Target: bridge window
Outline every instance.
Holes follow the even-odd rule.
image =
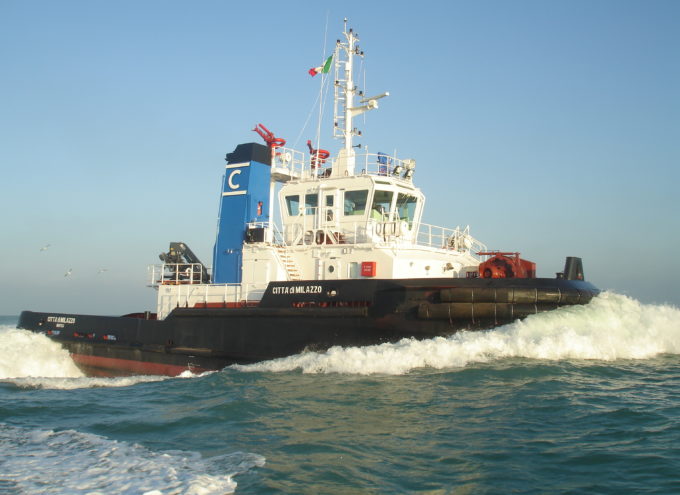
[[[402,193],[399,193],[397,200],[397,212],[400,219],[408,222],[409,228],[411,228],[414,219],[418,198],[414,196]]]
[[[300,201],[299,199],[299,195],[293,195],[289,196],[286,196],[285,200],[286,200],[287,209],[290,216],[297,216],[299,213],[299,205]]]
[[[318,194],[305,194],[305,213],[308,215],[315,214],[318,206]]]
[[[344,194],[344,215],[363,215],[365,212],[368,194],[368,190],[360,190],[356,191],[346,191]]]
[[[390,212],[393,195],[392,191],[375,190],[371,211],[371,218],[381,221],[387,220]]]

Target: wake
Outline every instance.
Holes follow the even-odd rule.
[[[18,493],[132,493],[161,495],[165,493],[177,493],[203,495],[234,493],[237,484],[233,477],[265,465],[265,458],[254,453],[235,452],[204,459],[198,452],[186,451],[154,452],[140,445],[112,440],[96,435],[70,430],[58,431],[22,428],[0,423],[0,447],[4,453],[3,466],[5,486],[11,486]]]
[[[280,372],[298,370],[308,373],[386,374],[397,375],[419,368],[461,368],[473,363],[482,363],[505,358],[527,358],[541,360],[558,360],[581,359],[612,361],[620,359],[647,359],[663,354],[680,354],[680,309],[666,305],[649,305],[619,294],[605,292],[593,299],[588,305],[564,307],[556,311],[543,313],[488,331],[459,333],[447,338],[442,337],[426,340],[404,339],[397,343],[360,347],[334,347],[323,353],[311,352],[251,365],[232,367],[242,371],[257,371]]]

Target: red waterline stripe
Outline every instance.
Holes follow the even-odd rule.
[[[110,370],[113,374],[127,373],[134,374],[148,374],[157,375],[176,376],[188,370],[194,373],[199,373],[210,370],[203,368],[157,363],[137,361],[133,360],[76,354],[71,354],[71,357],[75,363],[88,367],[101,369],[105,375],[106,370]]]

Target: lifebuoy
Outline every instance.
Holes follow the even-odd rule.
[[[330,152],[326,150],[320,149],[314,151],[311,158],[311,163],[313,167],[315,167],[324,164],[329,157],[330,156]]]
[[[326,150],[322,149],[315,149],[312,147],[311,140],[308,140],[307,143],[311,157],[311,163],[312,167],[316,167],[325,163],[325,162],[330,156],[330,152]]]

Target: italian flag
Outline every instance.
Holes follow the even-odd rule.
[[[323,65],[318,67],[309,69],[308,73],[312,76],[314,76],[319,73],[327,74],[329,72],[331,64],[332,59],[332,55],[327,58],[327,59]]]

